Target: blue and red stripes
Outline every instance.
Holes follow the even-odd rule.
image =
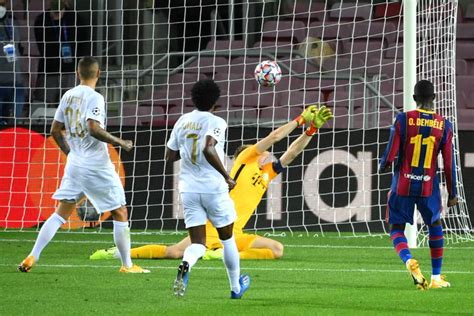
[[[444,240],[442,226],[441,225],[437,226],[429,226],[429,244],[431,257],[432,267],[432,275],[439,275],[441,272],[443,253]]]
[[[454,155],[453,136],[453,131],[452,126],[450,122],[446,120],[445,132],[444,132],[441,146],[441,152],[443,157],[444,167],[444,172],[446,179],[446,187],[448,191],[449,198],[453,198],[457,196],[456,177],[456,163]]]
[[[392,229],[390,233],[390,236],[393,243],[395,249],[397,253],[403,262],[406,263],[409,259],[413,258],[412,257],[411,253],[408,247],[407,240],[403,230]]]

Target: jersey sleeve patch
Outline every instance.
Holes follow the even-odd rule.
[[[86,116],[86,120],[91,119],[97,121],[103,126],[105,122],[105,115],[106,117],[105,108],[105,102],[103,98],[98,96],[96,97],[92,97],[88,102],[88,108]]]
[[[205,135],[213,137],[217,142],[225,141],[225,133],[227,126],[225,121],[224,120],[220,120],[214,119],[211,123]]]
[[[99,107],[95,107],[95,109],[94,107],[92,111],[91,111],[93,115],[98,117],[99,116],[100,116],[102,111],[101,110]]]
[[[217,138],[219,138],[222,133],[221,129],[219,128],[214,128],[212,132],[212,136],[213,135]]]

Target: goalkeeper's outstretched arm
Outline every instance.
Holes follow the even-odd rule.
[[[256,143],[256,149],[259,154],[263,153],[275,144],[281,140],[289,135],[293,130],[302,125],[311,121],[314,115],[314,111],[316,110],[316,106],[312,105],[304,110],[298,117],[282,126],[273,131],[267,136]]]
[[[324,106],[314,112],[314,116],[309,127],[307,129],[305,133],[300,136],[293,142],[285,153],[281,156],[280,161],[281,165],[284,167],[288,166],[307,146],[315,133],[328,121],[333,118],[332,112]]]
[[[290,146],[287,150],[280,158],[280,162],[283,167],[287,167],[306,147],[312,139],[312,135],[308,135],[304,133],[298,137]]]

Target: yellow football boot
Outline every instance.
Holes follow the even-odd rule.
[[[35,263],[35,258],[31,255],[29,255],[22,261],[18,267],[18,270],[25,273],[30,271],[34,265]]]
[[[441,275],[440,278],[440,280],[438,280],[431,278],[431,282],[429,286],[430,290],[431,289],[445,288],[450,287],[450,283],[446,281],[446,279],[444,275]]]
[[[128,268],[127,268],[124,266],[121,267],[119,271],[119,272],[124,273],[150,273],[150,270],[144,269],[137,265],[133,264],[132,267]]]
[[[414,259],[409,259],[406,263],[407,270],[408,270],[413,279],[415,285],[418,289],[422,290],[426,290],[428,287],[428,283],[425,278],[421,272],[418,262]]]

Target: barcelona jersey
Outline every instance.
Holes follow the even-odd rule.
[[[274,170],[273,163],[268,163],[260,168],[258,162],[259,154],[254,145],[247,148],[240,153],[236,159],[230,174],[232,178],[236,181],[236,186],[230,191],[230,197],[234,202],[237,215],[237,219],[233,226],[235,235],[242,234],[245,226],[260,202],[268,187],[270,181],[279,174]],[[206,230],[207,238],[217,237],[217,232],[213,226],[208,222],[206,226]]]
[[[380,169],[383,170],[397,158],[394,168],[394,175],[392,180],[391,191],[400,196],[423,197],[428,197],[439,190],[439,180],[436,173],[438,168],[437,159],[439,152],[443,155],[444,169],[447,189],[450,199],[456,197],[456,168],[454,154],[452,124],[442,116],[432,111],[418,109],[398,114],[390,132],[389,142],[380,162]]]

